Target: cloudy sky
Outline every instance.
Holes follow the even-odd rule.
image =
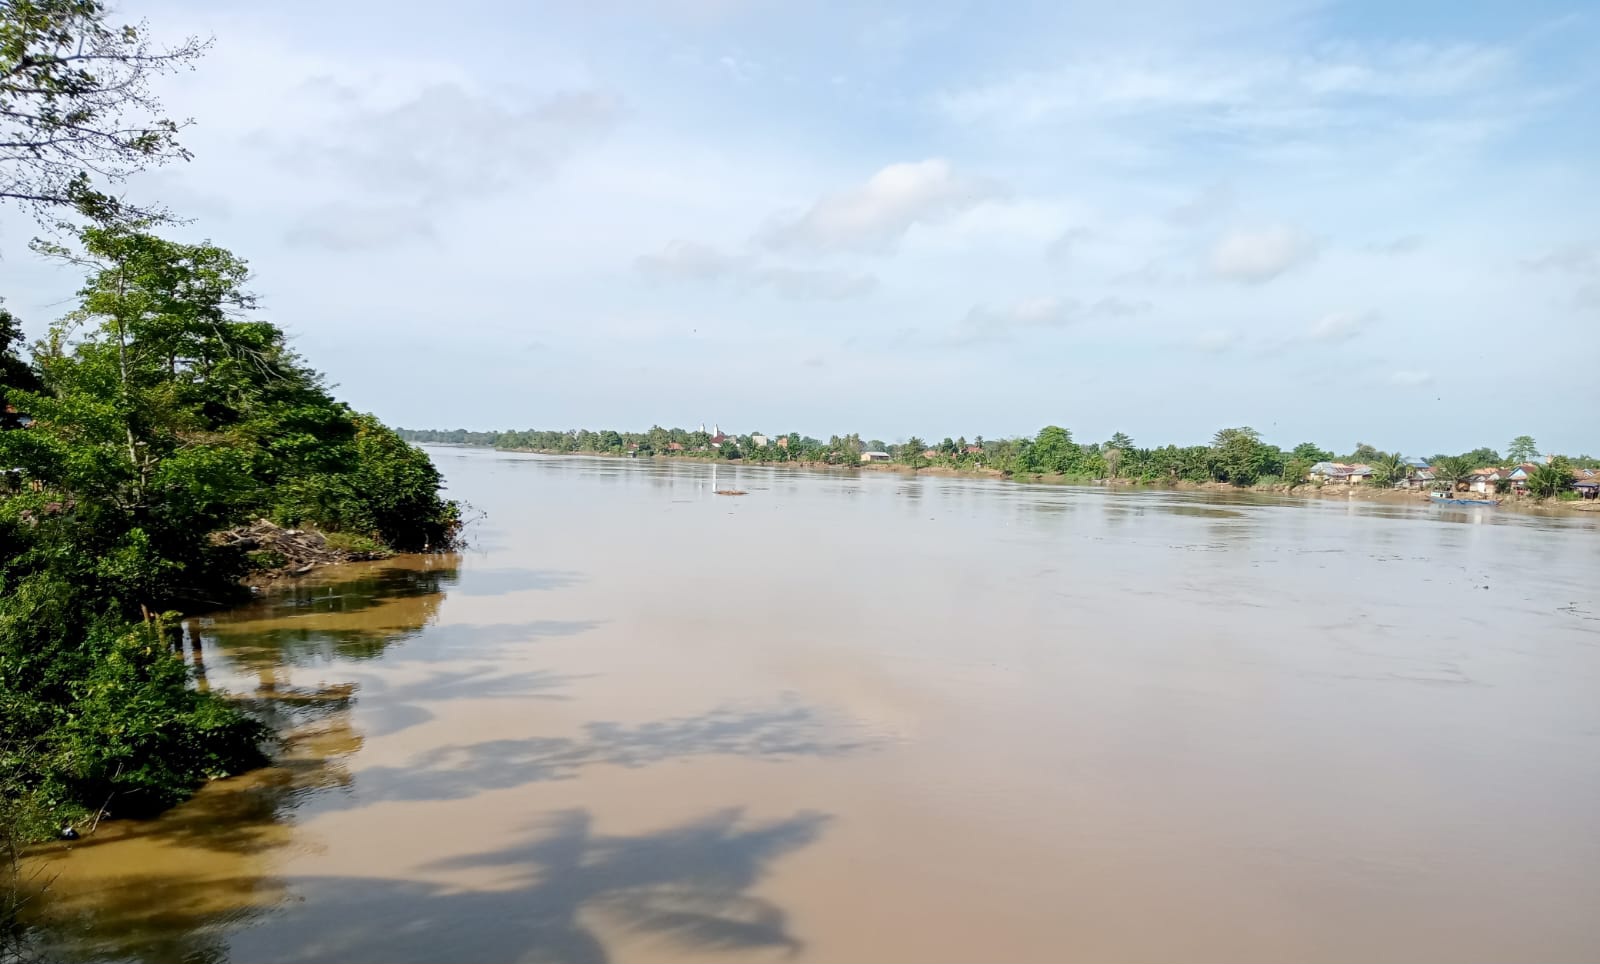
[[[1531,432],[1549,449],[1600,451],[1594,408],[1600,370],[1600,12],[1585,4],[1220,2],[836,4],[735,0],[558,3],[125,1],[123,14],[147,17],[158,35],[214,35],[212,54],[164,87],[169,110],[197,120],[187,137],[196,160],[146,176],[128,188],[195,219],[181,234],[209,238],[250,259],[265,309],[354,404],[404,426],[645,428],[654,423],[884,437],[1012,434],[1059,422],[1087,440],[1124,430],[1143,443],[1205,441],[1217,427],[1250,423],[1275,442],[1454,451]],[[0,220],[0,292],[36,333],[60,312],[76,281],[26,252],[31,225],[10,213]]]

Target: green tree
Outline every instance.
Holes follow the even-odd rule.
[[[1512,440],[1508,446],[1507,456],[1513,464],[1529,462],[1537,456],[1538,450],[1535,440],[1530,435],[1519,435]]]
[[[1472,460],[1463,455],[1456,456],[1440,456],[1433,459],[1431,467],[1437,482],[1444,483],[1449,489],[1454,490],[1462,483],[1470,479],[1474,467]]]
[[[896,461],[914,468],[918,468],[928,465],[928,460],[924,454],[927,447],[926,443],[918,437],[912,436],[898,447]]]
[[[157,207],[129,203],[107,190],[138,171],[190,156],[176,137],[183,124],[165,117],[151,84],[160,75],[189,66],[208,46],[193,37],[173,47],[154,46],[143,24],[118,25],[109,21],[107,6],[98,0],[7,0],[0,4],[0,200],[20,201],[44,221],[52,209],[71,206],[97,220],[146,219],[165,214]]]
[[[1398,453],[1380,453],[1378,457],[1370,463],[1373,473],[1371,480],[1374,484],[1382,486],[1392,486],[1408,478],[1410,467]]]
[[[1049,425],[1040,430],[1028,452],[1029,471],[1058,474],[1068,474],[1076,468],[1082,459],[1082,450],[1074,443],[1070,431],[1059,426]]]
[[[1526,484],[1529,492],[1541,500],[1551,498],[1571,490],[1576,477],[1570,464],[1565,458],[1555,457],[1548,462],[1539,465],[1529,473]]]
[[[1254,483],[1267,466],[1269,452],[1262,443],[1258,432],[1249,427],[1222,429],[1214,437],[1211,448],[1211,458],[1214,479],[1238,486],[1246,486]]]
[[[1358,442],[1356,448],[1347,458],[1349,462],[1368,464],[1382,457],[1384,453],[1369,444]]]
[[[1105,443],[1105,447],[1126,450],[1132,449],[1134,445],[1132,438],[1124,433],[1119,431],[1113,434],[1113,436]]]
[[[1305,461],[1309,464],[1325,461],[1332,461],[1335,453],[1322,448],[1311,442],[1303,442],[1296,446],[1291,453],[1294,459]]]
[[[0,735],[0,772],[19,767],[27,795],[66,819],[114,796],[119,813],[156,809],[183,797],[203,779],[258,763],[262,729],[218,696],[189,689],[186,666],[173,652],[171,612],[227,602],[249,562],[240,553],[208,538],[214,531],[263,515],[361,534],[407,549],[442,548],[455,533],[456,508],[439,496],[439,475],[425,455],[382,424],[333,400],[272,325],[238,317],[249,304],[244,263],[215,245],[183,245],[121,227],[85,229],[76,248],[46,248],[88,271],[78,306],[33,353],[35,386],[7,392],[36,418],[26,431],[0,431],[0,465],[21,466],[38,486],[0,497]]]
[[[8,427],[5,413],[10,402],[9,397],[10,392],[26,392],[37,391],[40,386],[37,376],[21,353],[23,335],[19,320],[0,303],[0,429]]]

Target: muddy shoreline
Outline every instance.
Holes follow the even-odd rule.
[[[1017,476],[992,468],[962,469],[946,466],[913,467],[894,463],[865,463],[853,466],[810,461],[750,462],[742,460],[679,457],[661,457],[670,462],[703,463],[757,468],[796,469],[841,473],[870,472],[945,478],[1010,481],[1022,484],[1071,485],[1157,491],[1176,491],[1266,494],[1313,500],[1340,500],[1405,505],[1429,504],[1427,491],[1376,488],[1364,485],[1317,485],[1308,483],[1291,488],[1285,484],[1239,487],[1219,482],[1144,482],[1122,479],[1086,480],[1078,477],[1046,474]],[[1545,515],[1600,513],[1600,501],[1540,501],[1527,497],[1504,495],[1498,509]],[[562,458],[631,459],[627,456],[599,453],[575,453],[528,449],[507,449],[449,443],[425,443],[442,447],[541,455]]]

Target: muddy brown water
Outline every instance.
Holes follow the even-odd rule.
[[[453,494],[488,512],[467,553],[349,567],[232,613],[190,623],[207,685],[229,689],[272,716],[285,736],[277,767],[214,784],[157,821],[105,823],[91,839],[48,847],[30,868],[54,881],[34,920],[55,959],[224,962],[928,960],[1596,960],[1600,954],[1600,539],[1594,520],[1408,506],[1057,487],[614,460],[552,458],[436,448]]]

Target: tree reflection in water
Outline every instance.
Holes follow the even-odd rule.
[[[350,682],[295,685],[291,669],[378,658],[397,644],[428,634],[429,646],[476,653],[502,643],[586,632],[596,622],[539,620],[518,624],[436,626],[442,594],[460,579],[454,561],[372,568],[353,579],[304,587],[189,626],[211,660],[211,675],[256,683],[238,698],[273,723],[281,738],[273,767],[207,785],[194,799],[154,821],[109,821],[87,840],[45,848],[35,859],[50,887],[31,924],[45,959],[166,961],[455,960],[606,961],[593,921],[693,951],[794,951],[799,947],[780,908],[748,893],[772,861],[816,839],[827,819],[812,813],[755,823],[733,808],[654,832],[628,836],[596,835],[588,811],[565,811],[527,830],[520,844],[419,867],[422,872],[494,867],[510,872],[515,886],[482,892],[378,877],[285,876],[280,855],[306,845],[292,830],[308,801],[320,813],[382,801],[455,799],[487,790],[569,778],[589,766],[639,767],[698,756],[739,755],[773,760],[851,752],[863,741],[840,738],[814,709],[791,700],[772,707],[735,707],[635,726],[594,721],[577,736],[501,739],[424,750],[402,766],[368,766],[353,778],[346,763],[366,739],[352,724],[351,707],[361,698],[375,701],[378,731],[389,734],[428,717],[418,703],[467,698],[558,699],[568,677],[539,671],[505,673],[490,666],[446,665],[422,678],[362,693]],[[522,582],[538,586],[543,576],[523,573]]]

